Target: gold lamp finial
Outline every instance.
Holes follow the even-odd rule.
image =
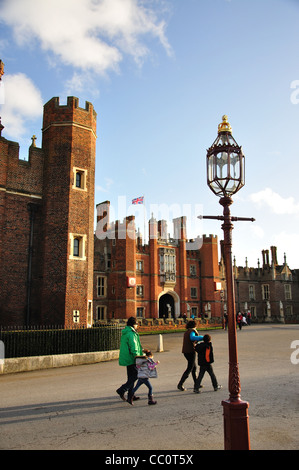
[[[218,126],[218,133],[223,132],[227,132],[232,133],[232,129],[228,121],[228,119],[227,115],[223,115],[222,118],[222,124],[221,122]]]

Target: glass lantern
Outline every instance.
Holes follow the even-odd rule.
[[[242,148],[236,142],[232,135],[232,129],[225,114],[222,119],[222,123],[218,127],[218,136],[207,152],[207,182],[209,187],[217,196],[224,197],[230,197],[242,188],[245,184],[244,169],[244,156],[242,152]]]

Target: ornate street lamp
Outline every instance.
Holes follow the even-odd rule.
[[[224,233],[223,251],[226,275],[228,325],[229,357],[229,379],[228,383],[230,396],[228,400],[222,401],[224,421],[224,434],[225,450],[250,450],[248,411],[249,404],[241,399],[240,394],[241,390],[238,363],[237,350],[236,317],[234,286],[232,263],[232,232],[233,226],[232,221],[242,220],[247,221],[254,221],[255,219],[231,217],[230,212],[230,206],[233,202],[231,196],[241,189],[245,185],[244,170],[244,156],[241,148],[232,136],[232,129],[225,114],[218,128],[218,136],[212,145],[207,151],[207,183],[213,193],[220,197],[219,201],[223,208],[223,216],[200,216],[200,218],[223,220],[222,228]]]
[[[244,176],[244,157],[241,146],[240,148],[232,135],[232,130],[225,114],[222,119],[222,123],[218,127],[218,135],[211,147],[207,152],[207,183],[211,190],[218,196],[229,197],[241,189],[245,185]]]

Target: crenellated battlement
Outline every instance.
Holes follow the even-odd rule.
[[[60,100],[59,97],[54,97],[44,105],[43,128],[43,133],[49,129],[49,128],[61,125],[65,126],[76,125],[92,131],[96,138],[96,121],[97,115],[92,104],[86,100],[85,104],[85,108],[79,107],[79,99],[72,96],[68,96],[66,104],[60,104]]]

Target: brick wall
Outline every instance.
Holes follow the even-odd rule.
[[[27,322],[34,324],[48,324],[73,325],[73,310],[80,310],[80,323],[86,325],[92,314],[88,320],[89,306],[93,298],[93,256],[95,152],[96,136],[96,114],[91,104],[87,102],[85,108],[79,107],[77,98],[69,97],[66,105],[59,105],[59,98],[53,98],[44,107],[42,148],[37,148],[33,143],[29,150],[28,161],[19,160],[19,145],[0,136],[0,280],[1,284],[0,297],[0,325],[23,325]],[[84,236],[84,256],[80,260],[70,256],[71,252],[71,241],[70,234],[79,234]],[[85,189],[74,189],[75,168],[81,169],[84,174]]]

